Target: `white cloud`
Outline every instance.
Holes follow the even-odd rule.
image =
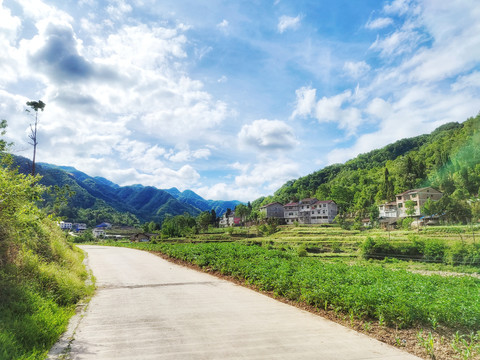
[[[132,7],[123,0],[113,0],[109,6],[107,8],[107,12],[110,16],[110,18],[112,18],[116,20],[121,20],[124,16],[132,11]]]
[[[388,17],[381,17],[374,20],[369,20],[365,26],[368,29],[374,30],[377,29],[382,29],[389,26],[393,24],[393,19]]]
[[[299,15],[295,17],[285,16],[281,16],[278,23],[277,28],[278,32],[282,33],[287,30],[289,29],[293,29],[293,30],[297,29],[300,25],[301,20],[301,16]]]
[[[410,0],[395,0],[390,3],[386,4],[383,9],[385,13],[389,14],[393,14],[402,15],[406,13],[410,10],[412,1]]]
[[[217,27],[223,31],[224,31],[228,28],[229,24],[229,22],[225,19],[223,19],[218,25],[217,23]]]
[[[306,116],[310,115],[315,107],[316,95],[316,89],[312,89],[311,87],[303,87],[296,90],[296,106],[294,111],[291,116],[292,119],[298,116]]]
[[[257,150],[263,151],[284,150],[293,148],[297,143],[297,141],[292,128],[282,121],[276,120],[269,120],[264,119],[255,121],[250,125],[244,125],[241,130],[238,136],[242,144],[248,147],[252,147]]]
[[[200,159],[208,159],[211,155],[210,149],[199,149],[192,152],[187,145],[186,148],[177,152],[170,150],[169,153],[165,154],[165,158],[173,162],[188,162]]]
[[[344,70],[346,74],[355,79],[359,78],[371,70],[370,66],[364,61],[361,61],[357,62],[347,61],[344,65]]]
[[[219,83],[226,83],[228,81],[228,77],[224,75],[223,75],[216,81]]]
[[[474,71],[473,73],[463,76],[458,77],[456,82],[452,84],[451,88],[452,88],[453,91],[465,90],[463,89],[473,88],[480,89],[480,71]]]

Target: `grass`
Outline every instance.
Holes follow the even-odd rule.
[[[69,320],[75,311],[75,304],[83,297],[93,292],[93,286],[84,285],[88,275],[82,263],[83,253],[65,241],[64,236],[54,223],[47,219],[39,219],[35,226],[36,230],[28,233],[32,238],[19,244],[11,243],[9,249],[14,252],[10,261],[0,268],[0,359],[44,359],[51,347],[65,330]]]

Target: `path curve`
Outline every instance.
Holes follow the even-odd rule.
[[[101,246],[86,245],[80,247],[88,253],[88,263],[96,279],[97,291],[88,306],[75,331],[68,358],[74,359],[281,359],[364,360],[368,359],[407,360],[419,358],[323,318],[280,302],[256,292],[210,275],[171,263],[150,253],[132,249]]]

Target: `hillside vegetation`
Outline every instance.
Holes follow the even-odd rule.
[[[93,291],[92,287],[85,285],[85,281],[88,275],[82,263],[83,253],[65,241],[65,236],[54,221],[47,216],[45,212],[38,208],[35,203],[40,200],[45,188],[37,183],[41,178],[22,174],[4,165],[0,167],[0,359],[35,359],[44,358],[50,348],[66,328],[69,319],[74,313],[75,305],[80,299]],[[0,148],[6,145],[0,142]],[[9,158],[4,156],[3,161]]]
[[[284,203],[314,196],[320,200],[334,200],[339,206],[342,215],[353,214],[359,218],[375,215],[376,204],[395,200],[395,195],[407,190],[427,186],[431,186],[443,192],[445,196],[433,211],[446,214],[446,220],[453,222],[464,222],[473,217],[478,219],[480,213],[478,204],[473,206],[471,200],[477,198],[480,186],[480,115],[460,123],[447,123],[429,134],[398,141],[383,148],[360,155],[344,164],[331,165],[309,175],[286,183],[271,196],[258,199],[252,203],[254,208],[275,201]]]

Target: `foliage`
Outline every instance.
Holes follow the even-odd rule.
[[[88,274],[82,264],[83,254],[65,241],[65,236],[54,222],[34,204],[40,200],[45,187],[38,185],[39,177],[19,173],[6,167],[0,167],[0,289],[0,358],[10,359],[17,358],[42,358],[65,329],[74,310],[75,303],[93,289],[87,288],[84,282]]]
[[[195,218],[190,215],[191,214],[186,213],[186,214],[168,218],[164,221],[162,225],[161,232],[163,238],[179,237],[186,236],[197,233],[197,223]]]
[[[395,195],[410,189],[426,186],[431,186],[443,192],[445,196],[434,206],[426,204],[429,215],[442,215],[442,221],[450,223],[467,223],[473,218],[479,218],[480,210],[476,209],[475,203],[480,187],[480,114],[460,124],[454,123],[445,124],[428,135],[423,135],[413,138],[400,140],[383,148],[360,155],[344,164],[331,165],[309,175],[286,183],[271,196],[253,201],[254,209],[268,202],[276,201],[284,203],[310,197],[315,197],[321,200],[334,200],[339,206],[339,221],[343,223],[344,217],[354,214],[364,218],[371,216],[371,207],[380,203],[394,200]]]
[[[293,253],[277,250],[270,250],[263,247],[243,245],[238,243],[214,243],[192,244],[162,243],[157,245],[145,244],[134,244],[140,249],[161,251],[172,257],[191,262],[208,269],[230,275],[254,285],[261,289],[292,300],[305,302],[311,305],[332,310],[364,319],[381,319],[389,325],[405,328],[417,325],[431,325],[431,319],[435,318],[437,324],[452,328],[477,329],[480,325],[480,303],[478,299],[480,288],[480,280],[469,277],[457,277],[425,276],[401,270],[390,270],[376,264],[362,265],[349,265],[345,263],[336,263],[322,262],[310,257],[300,257]]]

